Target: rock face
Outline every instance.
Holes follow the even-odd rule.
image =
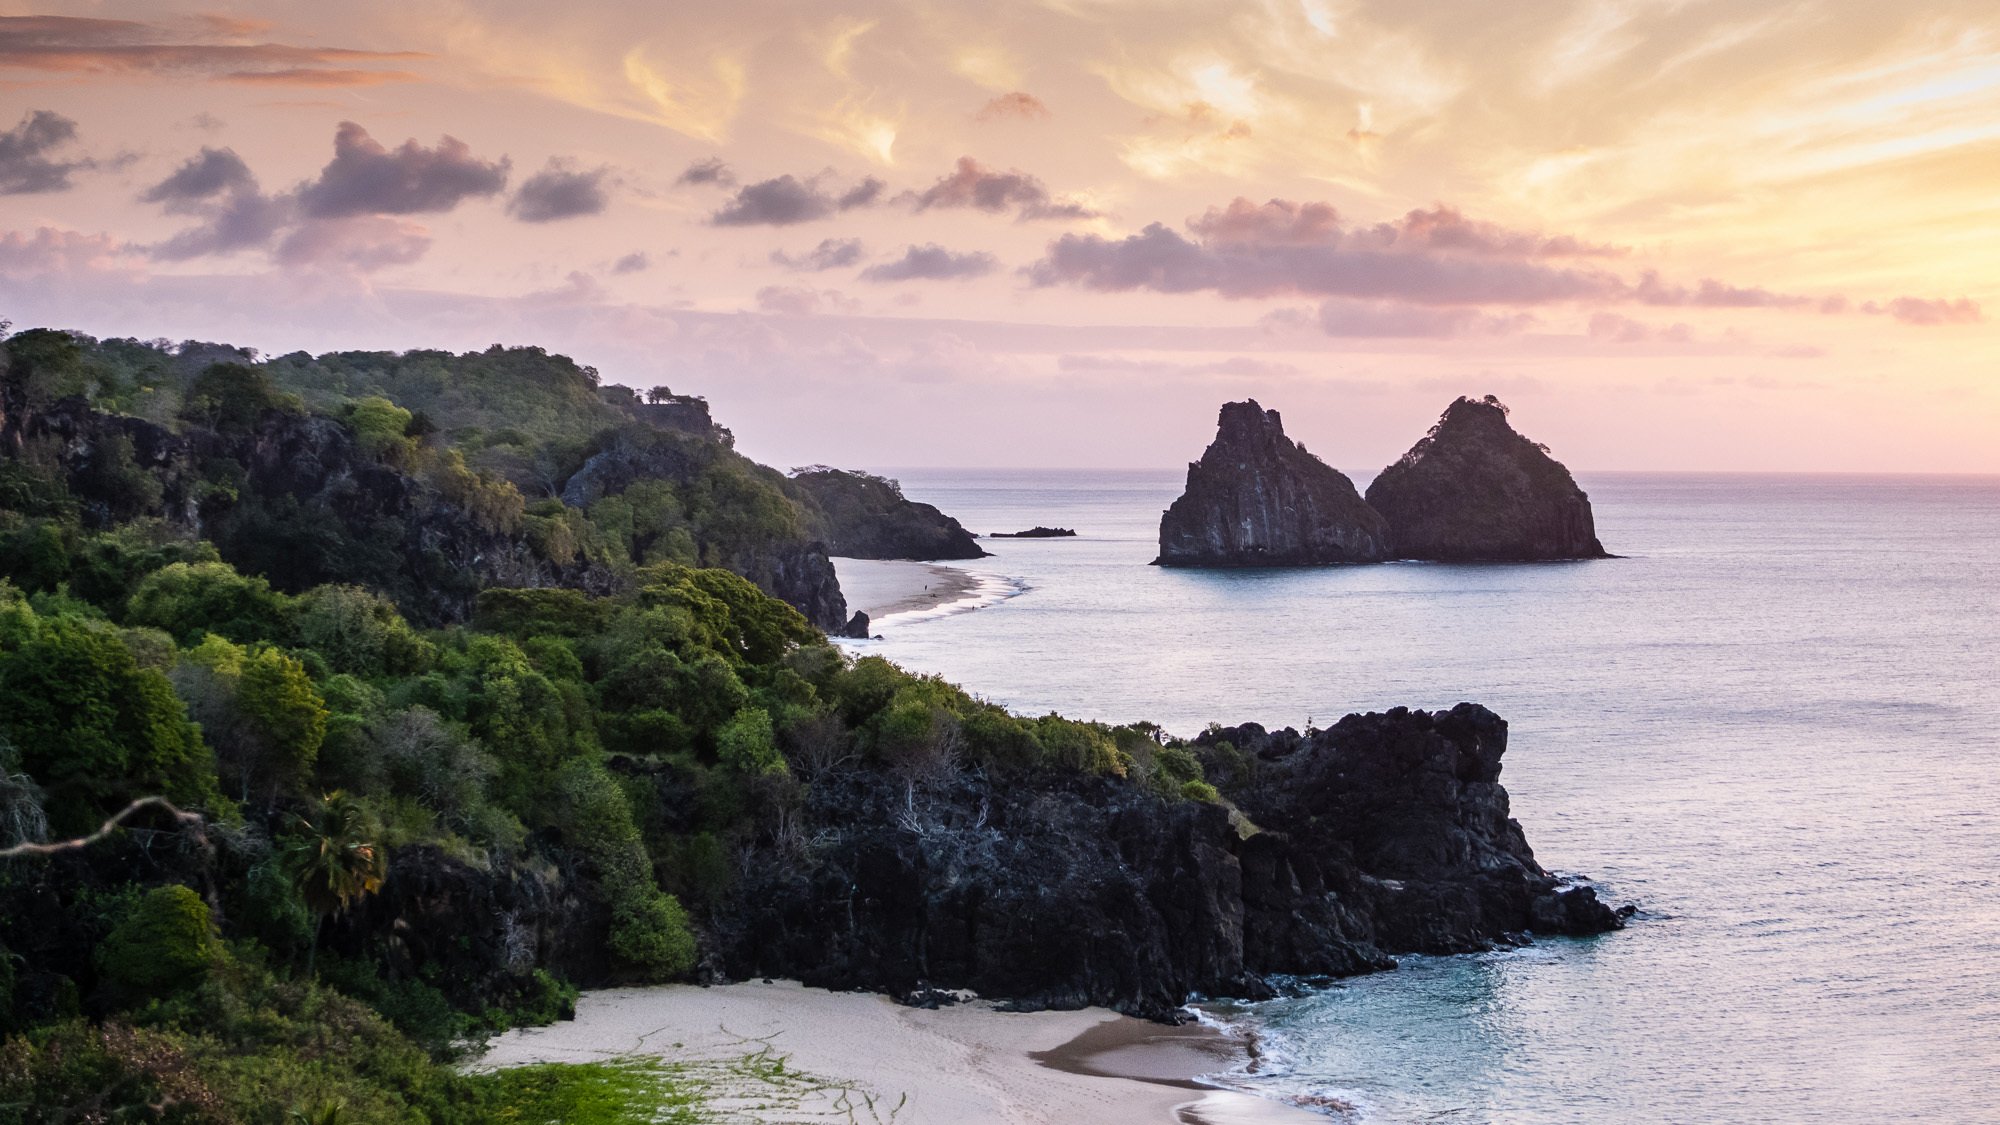
[[[1511,429],[1505,407],[1489,395],[1483,401],[1460,397],[1447,408],[1438,424],[1399,461],[1385,469],[1368,487],[1366,501],[1386,519],[1398,557],[1443,561],[1588,559],[1608,557],[1596,536],[1590,502],[1565,467],[1550,456],[1547,450]]]
[[[1381,561],[1391,556],[1387,524],[1361,498],[1348,478],[1286,438],[1277,411],[1266,411],[1252,400],[1222,406],[1217,436],[1199,461],[1190,464],[1185,491],[1162,516],[1158,564],[1176,566],[1303,566]]]
[[[1108,1006],[1140,1016],[1168,1017],[1191,992],[1252,997],[1270,995],[1272,974],[1339,976],[1388,968],[1395,952],[1464,953],[1540,933],[1587,934],[1616,929],[1623,923],[1589,888],[1567,888],[1537,865],[1498,781],[1507,723],[1483,707],[1465,704],[1446,712],[1399,711],[1348,717],[1331,729],[1304,735],[1249,726],[1211,731],[1198,746],[1213,779],[1256,828],[1245,835],[1220,803],[1164,800],[1125,780],[1071,776],[1025,784],[964,775],[926,792],[873,772],[823,776],[808,787],[797,828],[808,849],[765,843],[709,926],[728,974],[797,976],[810,984],[905,994],[925,988],[965,988],[1030,1007]]]
[[[842,557],[873,559],[948,560],[981,558],[986,555],[972,534],[933,505],[907,500],[895,481],[868,474],[825,468],[813,468],[796,473],[789,482],[813,514],[818,535],[827,543],[830,554]]]
[[[61,468],[86,524],[99,527],[142,516],[157,517],[215,542],[224,559],[246,572],[268,575],[284,589],[330,582],[363,582],[388,592],[412,619],[426,625],[466,620],[482,587],[566,586],[602,595],[617,581],[609,569],[582,559],[551,560],[535,550],[526,537],[479,516],[432,485],[360,454],[348,429],[330,418],[268,410],[246,431],[223,433],[191,426],[179,434],[143,419],[95,411],[80,399],[64,399],[39,412],[16,408],[0,421],[0,456],[16,456],[29,447]]]

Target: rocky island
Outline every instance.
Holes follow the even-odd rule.
[[[1219,414],[1217,435],[1198,462],[1190,463],[1185,491],[1161,517],[1159,565],[1192,567],[1293,566],[1377,562],[1391,557],[1389,528],[1381,515],[1365,503],[1348,478],[1286,437],[1278,413],[1251,401],[1224,404]]]
[[[1017,532],[997,532],[989,533],[989,538],[1051,538],[1074,537],[1078,534],[1074,529],[1049,527],[1038,525],[1032,528]]]
[[[1368,487],[1365,500],[1387,521],[1397,557],[1436,561],[1512,561],[1608,558],[1596,535],[1588,496],[1547,449],[1516,432],[1509,424],[1507,408],[1491,395],[1479,400],[1461,396],[1446,409],[1437,425],[1396,463],[1383,470]]]

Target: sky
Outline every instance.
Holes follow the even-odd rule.
[[[1366,472],[1395,459],[1457,394],[1498,394],[1520,428],[1578,470],[2000,471],[2000,7],[1928,0],[1540,0],[1534,4],[1354,0],[701,3],[492,0],[0,3],[0,319],[118,337],[221,340],[270,352],[538,345],[598,369],[605,381],[705,395],[746,454],[775,465],[1171,467],[1200,455],[1221,402],[1254,396],[1329,463]]]

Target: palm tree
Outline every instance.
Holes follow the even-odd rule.
[[[358,803],[339,790],[325,795],[309,815],[295,817],[288,849],[295,883],[307,907],[316,915],[306,974],[312,976],[318,940],[325,918],[344,911],[352,903],[379,889],[386,874],[386,857],[380,846],[369,838],[367,819]]]

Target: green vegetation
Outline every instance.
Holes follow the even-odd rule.
[[[572,894],[622,982],[668,981],[694,966],[705,914],[729,900],[739,857],[787,823],[808,787],[848,769],[882,770],[919,787],[970,769],[1025,779],[1043,773],[1132,777],[1165,800],[1217,800],[1196,759],[1152,729],[1013,716],[942,681],[839,652],[793,608],[718,565],[803,532],[782,480],[708,436],[634,429],[633,415],[585,369],[537,350],[284,357],[265,363],[222,345],[103,341],[37,330],[6,339],[0,363],[0,549],[0,849],[87,834],[140,798],[161,797],[200,820],[196,829],[152,807],[98,843],[0,859],[0,1121],[674,1121],[697,1104],[702,1082],[655,1067],[537,1068],[469,1078],[449,1066],[491,1029],[556,1017],[576,995],[531,943],[493,953],[463,934],[393,930],[399,869],[446,881],[517,881]],[[248,454],[213,457],[170,473],[141,468],[144,441],[106,440],[86,467],[20,421],[74,397],[135,435],[150,424],[201,429],[224,452],[231,434],[307,419],[345,436],[363,461],[342,471],[391,493],[433,497],[436,534],[520,535],[546,559],[593,560],[618,579],[597,589],[480,587],[479,578],[409,553],[401,515],[352,520],[360,493],[302,495],[258,484]],[[591,453],[618,447],[651,472],[576,509],[548,496]],[[424,611],[462,593],[469,620]],[[744,1080],[779,1081],[783,1067],[765,1057]]]

